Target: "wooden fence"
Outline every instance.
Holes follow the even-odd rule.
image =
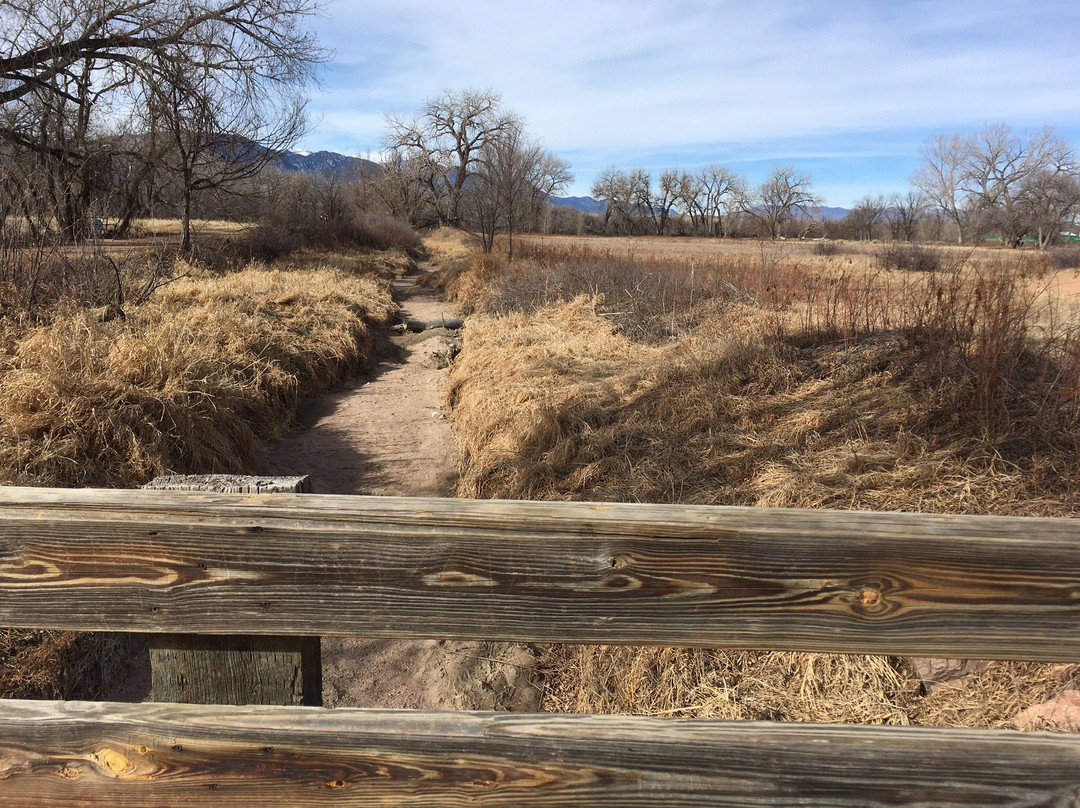
[[[651,644],[1057,661],[1080,661],[1080,521],[677,506],[0,488],[0,625],[12,627],[304,638],[332,635]],[[1041,733],[748,723],[599,716],[451,713],[278,707],[11,701],[0,702],[0,793],[5,807],[86,805],[143,806],[370,806],[1037,805],[1080,806],[1080,737]]]

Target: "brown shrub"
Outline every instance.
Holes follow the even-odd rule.
[[[379,251],[399,251],[416,259],[424,256],[423,242],[419,234],[405,222],[386,216],[371,214],[344,215],[328,218],[311,215],[299,217],[292,211],[278,211],[233,241],[232,251],[246,260],[272,261],[305,249],[318,248],[339,250],[344,249]]]
[[[6,317],[0,324],[0,482],[21,484],[132,486],[165,472],[252,472],[258,441],[271,437],[291,419],[299,396],[330,388],[363,365],[372,351],[371,326],[386,325],[395,310],[385,278],[401,261],[381,259],[376,275],[364,274],[373,259],[349,256],[330,261],[336,268],[292,265],[285,271],[255,267],[219,278],[193,275],[159,290],[150,302],[130,309],[126,317],[105,322],[82,309],[54,311],[54,322],[42,326]],[[0,697],[99,698],[129,656],[131,638],[120,635],[0,630]]]
[[[503,314],[514,312],[534,313],[544,307],[586,295],[596,300],[597,310],[621,332],[648,343],[680,336],[726,305],[751,303],[766,310],[779,310],[791,304],[805,280],[805,272],[797,262],[783,260],[782,247],[763,241],[755,253],[701,257],[672,260],[647,254],[639,257],[577,246],[546,245],[526,241],[511,264],[499,255],[477,256],[467,265],[458,260],[440,286],[468,312]]]
[[[1024,282],[1025,272],[993,263],[911,278],[842,269],[811,275],[802,300],[794,296],[795,283],[780,290],[791,302],[770,310],[748,300],[723,299],[675,341],[634,340],[615,325],[598,296],[525,307],[471,323],[448,390],[459,450],[460,496],[691,503],[1066,516],[1080,513],[1076,331],[1055,324]],[[922,697],[914,673],[895,658],[806,654],[553,646],[546,661],[546,709],[776,719],[1003,726],[1016,711],[1044,699],[1080,668],[997,662],[973,686]],[[763,253],[751,266],[766,277],[775,254]]]
[[[393,309],[385,283],[326,270],[280,272],[254,268],[221,278],[188,278],[171,285],[126,318],[102,323],[85,311],[71,311],[20,336],[0,361],[0,475],[5,481],[31,484],[133,486],[165,471],[186,472],[240,471],[251,468],[258,439],[271,437],[290,418],[298,396],[330,387],[365,362],[372,346],[369,324],[387,322]]]
[[[943,254],[933,248],[919,245],[895,242],[889,244],[880,250],[877,257],[878,264],[884,269],[908,272],[933,272],[942,269]]]

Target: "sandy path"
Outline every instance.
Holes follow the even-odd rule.
[[[299,428],[274,444],[265,454],[260,473],[311,474],[315,493],[421,496],[445,496],[454,483],[451,430],[442,413],[442,385],[447,371],[434,368],[430,352],[439,348],[447,332],[441,329],[380,339],[374,369],[336,392],[302,403],[298,421]],[[416,319],[430,320],[456,316],[452,305],[436,297],[429,289],[416,285],[414,276],[395,280],[395,297],[403,307],[403,314]]]
[[[448,370],[438,368],[435,354],[446,351],[449,332],[439,329],[385,338],[379,346],[374,369],[337,392],[302,403],[296,429],[266,450],[259,473],[272,474],[310,474],[315,493],[411,496],[446,496],[454,483],[451,429],[442,412],[442,388]],[[529,648],[517,644],[446,641],[367,640],[359,638],[323,638],[323,688],[325,705],[423,709],[496,709],[537,710],[541,688],[536,681],[535,656]],[[395,282],[395,296],[408,318],[428,321],[458,316],[454,307],[408,276]]]

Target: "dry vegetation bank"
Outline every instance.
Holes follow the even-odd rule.
[[[150,301],[104,323],[85,308],[56,313],[51,323],[30,327],[6,326],[0,364],[0,479],[7,483],[65,485],[132,486],[168,470],[179,473],[241,471],[251,467],[258,439],[271,438],[291,417],[299,396],[330,387],[365,363],[372,344],[371,325],[386,324],[393,310],[387,283],[369,275],[356,275],[315,263],[304,268],[278,269],[256,266],[220,277],[189,276],[160,290]]]
[[[448,263],[442,281],[482,315],[472,322],[448,388],[460,456],[460,496],[635,501],[1071,516],[1080,512],[1080,447],[1078,440],[1080,350],[1074,309],[1032,287],[1032,267],[968,251],[950,251],[936,272],[894,271],[839,255],[809,262],[769,244],[711,260],[638,259],[549,246],[536,247],[509,267],[489,259]],[[995,663],[966,688],[942,688],[926,697],[909,665],[897,659],[791,654],[593,647],[552,647],[547,663],[547,709],[807,720],[1002,726],[1021,708],[1044,700],[1080,677],[1080,667]]]
[[[161,473],[252,472],[259,442],[273,437],[292,419],[299,397],[330,388],[365,365],[373,345],[373,329],[387,325],[397,309],[390,296],[389,278],[410,266],[405,254],[301,252],[270,265],[254,263],[224,275],[188,265],[173,268],[180,278],[156,291],[144,304],[125,307],[123,316],[69,305],[0,318],[0,481],[6,484],[134,487]],[[0,696],[94,697],[124,655],[123,639],[108,636],[0,631]]]

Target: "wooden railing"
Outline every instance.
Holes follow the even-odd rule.
[[[1060,661],[1080,661],[1080,521],[676,506],[0,488],[0,626],[215,635],[422,637],[651,644]],[[1039,733],[749,723],[595,716],[404,712],[310,708],[6,701],[0,704],[0,794],[5,807],[27,805],[311,805],[538,806],[813,805],[1080,805],[1080,737]]]

